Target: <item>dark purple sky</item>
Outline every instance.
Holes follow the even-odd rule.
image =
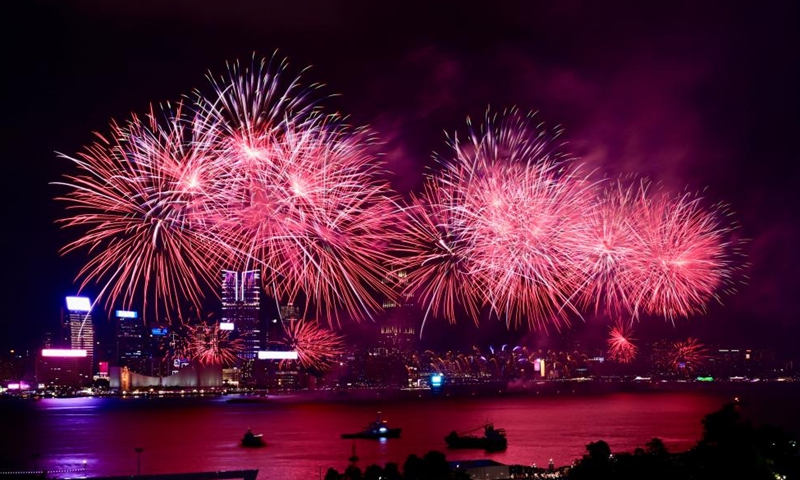
[[[61,258],[57,252],[73,232],[61,232],[52,222],[64,213],[52,198],[58,191],[47,183],[57,180],[67,167],[53,152],[73,153],[92,140],[92,131],[107,132],[108,121],[144,111],[150,102],[173,101],[205,84],[205,72],[223,73],[225,62],[278,52],[290,59],[292,74],[310,65],[304,79],[326,83],[325,93],[342,95],[323,102],[327,109],[350,115],[353,123],[371,125],[383,139],[394,186],[403,193],[418,188],[433,151],[445,151],[443,131],[463,131],[466,115],[480,118],[486,107],[537,110],[548,125],[562,124],[570,150],[589,166],[611,176],[635,172],[674,189],[704,190],[710,202],[728,202],[746,238],[750,281],[706,314],[672,326],[651,318],[641,327],[661,335],[698,335],[704,340],[773,347],[796,356],[800,337],[800,253],[800,222],[798,60],[800,17],[796,2],[789,0],[746,2],[605,2],[561,0],[537,2],[486,2],[478,9],[467,2],[297,1],[152,1],[122,2],[61,0],[57,2],[22,2],[3,32],[3,214],[2,249],[7,259],[2,277],[4,314],[0,320],[0,344],[5,347],[32,341],[47,327],[55,325],[63,295],[74,292],[71,281],[81,260],[80,254]],[[476,338],[482,333],[470,324],[440,330]],[[590,319],[571,335],[604,332]]]

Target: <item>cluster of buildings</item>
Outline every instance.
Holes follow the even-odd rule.
[[[663,345],[653,345],[636,365],[621,365],[607,360],[603,351],[547,351],[505,346],[498,350],[481,351],[475,347],[465,352],[420,351],[417,328],[422,318],[409,297],[384,301],[385,316],[373,325],[371,334],[348,346],[346,352],[331,360],[326,371],[311,371],[301,368],[295,351],[277,341],[284,333],[283,323],[297,321],[302,315],[292,304],[280,306],[278,319],[267,321],[261,307],[261,280],[259,271],[222,271],[220,278],[220,310],[214,326],[239,343],[234,363],[210,365],[196,362],[179,350],[180,327],[172,324],[145,322],[138,311],[116,309],[109,320],[113,335],[98,337],[91,298],[76,296],[66,297],[59,333],[46,335],[41,350],[26,353],[13,351],[0,353],[0,389],[73,389],[100,385],[120,391],[148,388],[248,388],[278,390],[379,388],[434,389],[443,386],[507,386],[517,382],[596,378],[631,378],[635,375],[672,379],[717,379],[772,378],[789,375],[794,365],[778,362],[770,351],[718,347],[704,351],[701,362],[692,363],[655,361],[666,357]]]

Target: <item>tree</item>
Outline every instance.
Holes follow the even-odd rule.
[[[384,475],[384,469],[378,465],[373,464],[367,467],[364,472],[364,480],[381,480]]]
[[[330,467],[327,471],[324,480],[339,480],[341,476],[340,475],[338,471],[334,468]]]

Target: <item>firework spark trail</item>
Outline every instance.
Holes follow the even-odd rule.
[[[314,321],[294,320],[283,324],[286,337],[281,343],[298,354],[298,361],[305,368],[313,368],[319,370],[327,370],[331,361],[345,352],[343,337],[331,330],[322,327]],[[279,366],[284,367],[289,361],[283,360]]]
[[[614,361],[621,363],[631,363],[635,358],[638,352],[638,347],[631,343],[636,339],[632,337],[632,329],[619,320],[615,324],[610,330],[607,341],[609,352],[609,358]]]

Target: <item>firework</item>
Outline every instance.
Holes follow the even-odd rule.
[[[534,328],[559,327],[567,322],[567,311],[575,311],[568,298],[573,289],[570,256],[574,248],[576,221],[588,208],[592,199],[592,185],[567,165],[566,159],[556,151],[553,141],[558,134],[531,125],[530,118],[511,110],[502,118],[488,116],[481,131],[470,129],[467,141],[461,142],[456,135],[450,141],[454,158],[442,161],[443,171],[432,178],[422,199],[409,209],[410,213],[406,218],[404,252],[410,255],[403,260],[410,271],[409,290],[421,292],[422,299],[429,299],[433,311],[453,320],[455,303],[462,301],[477,322],[478,301],[510,324],[526,323]]]
[[[230,331],[220,329],[219,322],[201,322],[196,324],[186,326],[187,330],[185,352],[187,358],[204,366],[215,365],[231,366],[236,362],[239,354],[243,351],[244,347],[242,339],[230,339]]]
[[[61,221],[65,227],[82,227],[86,233],[66,246],[61,251],[87,250],[88,260],[78,275],[82,288],[92,281],[102,283],[107,307],[118,302],[128,309],[138,293],[146,308],[150,300],[156,302],[154,310],[159,311],[159,301],[167,312],[179,310],[178,299],[185,299],[197,306],[200,302],[202,287],[210,282],[216,266],[222,263],[222,254],[204,232],[202,214],[223,186],[215,180],[222,174],[218,164],[208,159],[213,149],[213,128],[184,116],[182,106],[167,112],[160,118],[153,110],[144,120],[135,116],[125,125],[112,124],[112,138],[102,137],[76,157],[65,157],[75,164],[78,171],[59,184],[70,188],[69,193],[60,198],[75,215]]]
[[[135,117],[123,127],[112,125],[110,141],[103,138],[76,158],[68,157],[81,172],[60,183],[71,190],[61,198],[75,214],[62,222],[68,227],[82,226],[89,231],[64,248],[64,252],[87,248],[90,258],[79,274],[84,286],[92,281],[105,283],[101,293],[109,307],[119,302],[127,307],[139,294],[145,301],[162,302],[167,313],[180,311],[179,298],[198,308],[216,273],[223,268],[261,269],[276,300],[297,303],[304,301],[319,317],[334,322],[343,310],[351,318],[363,320],[381,307],[371,295],[378,293],[389,296],[394,293],[381,281],[387,274],[388,256],[385,252],[395,202],[387,184],[379,180],[380,164],[368,151],[372,138],[365,130],[348,128],[338,117],[321,115],[305,98],[298,81],[282,82],[284,63],[276,68],[266,62],[246,68],[232,66],[227,77],[211,80],[214,94],[207,99],[198,92],[190,113],[180,105],[162,118],[151,113],[144,122]]]
[[[281,343],[290,349],[297,352],[300,364],[305,368],[311,368],[319,370],[325,370],[329,368],[329,363],[337,356],[345,352],[343,338],[335,332],[324,328],[315,322],[302,320],[293,320],[284,324],[285,338]],[[281,365],[287,362],[282,360]]]
[[[617,322],[615,326],[610,329],[609,336],[607,342],[609,350],[609,358],[614,361],[621,363],[632,363],[638,352],[638,347],[632,343],[635,339],[631,336],[632,330],[621,322]]]
[[[640,213],[636,209],[639,189],[646,189],[647,183],[642,181],[638,186],[620,180],[604,189],[590,209],[579,219],[576,231],[579,237],[574,244],[574,254],[571,259],[575,266],[573,272],[579,276],[574,282],[577,287],[575,303],[584,308],[592,308],[597,314],[602,308],[610,315],[632,314],[631,299],[631,291],[635,288],[634,263],[637,253],[636,236],[630,220]]]
[[[395,262],[407,275],[401,279],[404,295],[416,295],[422,305],[427,305],[423,327],[429,314],[446,318],[451,324],[455,324],[457,307],[464,308],[474,321],[478,322],[481,289],[473,283],[477,280],[470,274],[471,245],[467,240],[458,236],[462,230],[457,226],[466,220],[462,210],[447,208],[444,202],[443,190],[435,188],[429,183],[421,197],[413,200],[410,206],[403,208],[404,229],[398,240],[396,248],[398,256]]]
[[[732,275],[736,267],[733,258],[735,246],[725,240],[732,227],[721,224],[727,213],[721,205],[703,210],[700,197],[689,193],[674,197],[664,194],[647,195],[644,190],[640,193],[638,214],[633,220],[635,224],[634,229],[636,254],[633,259],[632,278],[630,284],[636,288],[629,296],[635,313],[642,311],[674,321],[675,317],[687,317],[697,313],[704,313],[707,303],[713,299],[720,300],[718,292],[732,283]]]
[[[666,352],[666,366],[671,368],[680,373],[692,374],[696,372],[698,368],[703,366],[708,357],[708,352],[706,346],[694,338],[690,337],[685,341],[674,342]]]

